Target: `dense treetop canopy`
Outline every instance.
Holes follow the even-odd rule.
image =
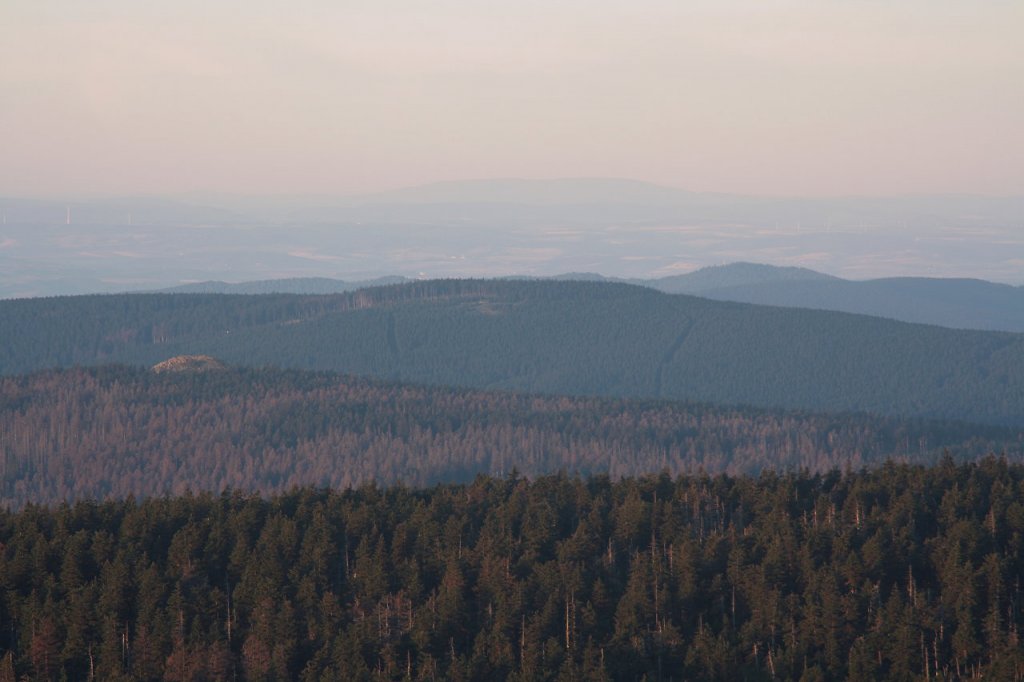
[[[270,499],[235,493],[27,508],[0,516],[0,679],[209,680],[625,680],[1022,679],[1024,664],[1020,639],[1024,546],[1024,468],[993,457],[959,467],[947,458],[929,468],[890,463],[871,471],[729,477],[653,475],[613,482],[607,477],[476,478],[472,483],[423,489],[362,487],[342,492],[302,489]]]

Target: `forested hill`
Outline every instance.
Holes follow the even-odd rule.
[[[342,293],[375,286],[383,286],[411,281],[406,277],[392,276],[366,280],[348,281],[319,277],[273,279],[231,283],[220,281],[205,281],[179,285],[151,293],[184,293],[261,294],[288,293],[297,294],[327,294]]]
[[[1024,332],[1024,288],[974,279],[902,277],[855,281],[829,277],[805,270],[736,264],[702,270],[690,275],[651,281],[651,286],[670,293],[687,293],[708,298],[757,304],[840,311],[878,316],[910,322],[933,324],[954,328],[982,329]],[[715,282],[717,271],[727,270]],[[749,281],[744,281],[743,274],[750,274]]]
[[[478,479],[471,484],[422,490],[365,488],[341,492],[300,490],[268,500],[237,494],[26,509],[0,517],[0,680],[505,680],[523,682],[646,680],[711,682],[725,680],[1020,680],[1024,675],[1022,584],[1024,554],[1024,468],[992,458],[963,467],[946,460],[931,468],[891,465],[877,471],[745,478],[660,475],[612,483],[606,478]]]
[[[419,485],[470,480],[479,473],[502,475],[515,470],[533,476],[562,470],[625,476],[665,470],[673,474],[694,471],[758,473],[761,469],[822,471],[876,465],[888,457],[931,463],[946,449],[956,457],[970,458],[995,452],[1020,460],[1024,437],[1019,429],[851,415],[828,415],[645,401],[549,397],[413,386],[313,372],[222,368],[209,358],[160,364],[157,371],[117,366],[44,372],[27,376],[0,378],[0,506],[92,498],[160,495],[195,490],[285,491],[296,485],[345,487],[371,481]]]
[[[178,354],[210,354],[232,363],[332,370],[419,382],[552,393],[652,397],[829,411],[853,410],[1024,425],[1024,335],[948,329],[832,312],[764,307],[665,294],[640,287],[613,283],[450,280],[412,283],[329,296],[117,295],[0,301],[0,372],[17,373],[48,367],[116,361],[149,365]]]

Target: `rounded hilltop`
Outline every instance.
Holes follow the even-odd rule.
[[[205,355],[181,355],[170,358],[155,365],[150,369],[155,373],[178,372],[198,372],[222,370],[227,369],[227,366],[221,361],[211,356]]]

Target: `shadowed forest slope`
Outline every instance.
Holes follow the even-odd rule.
[[[5,337],[0,349],[0,373],[19,373],[49,367],[112,362],[151,364],[179,354],[209,354],[234,364],[328,370],[416,382],[547,393],[662,398],[826,411],[860,411],[1019,425],[1024,423],[1024,335],[948,329],[834,312],[765,307],[665,294],[636,286],[609,283],[440,280],[376,288],[332,296],[122,295],[0,301],[0,325]]]

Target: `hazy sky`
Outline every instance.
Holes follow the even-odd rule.
[[[252,193],[353,193],[453,178],[607,176],[643,179],[696,190],[799,195],[925,192],[1024,194],[1024,3],[1019,0],[630,0],[406,0],[223,0],[3,0],[0,10],[0,194],[109,194],[217,191]]]

